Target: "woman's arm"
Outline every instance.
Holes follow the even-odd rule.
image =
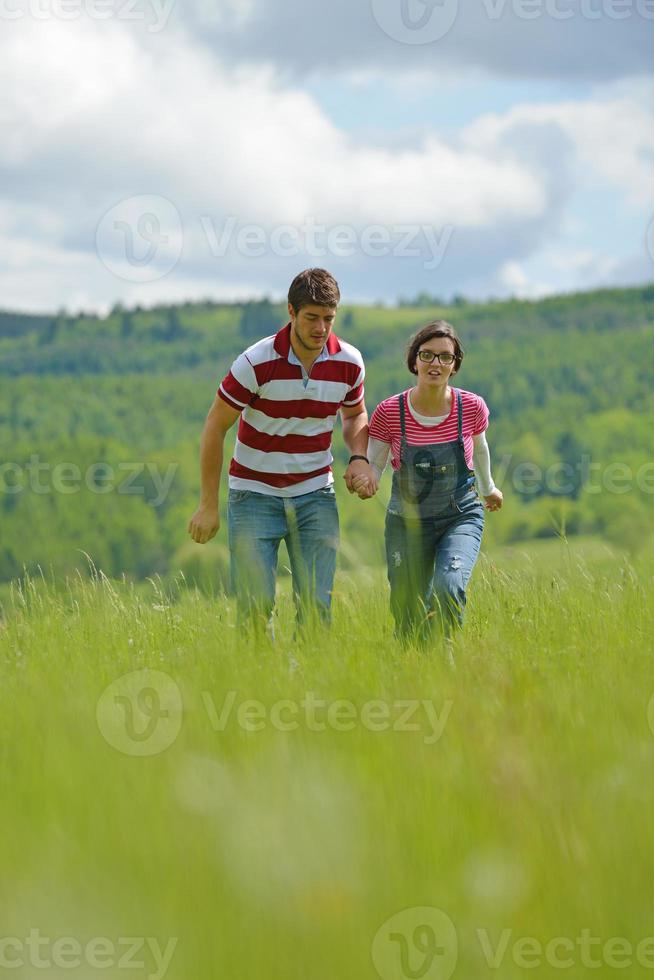
[[[378,482],[387,464],[391,448],[390,444],[374,438],[369,438],[368,444],[367,455],[370,465],[373,470],[378,484]]]
[[[479,489],[481,495],[485,497],[493,493],[496,489],[491,473],[490,460],[490,453],[486,438],[485,433],[481,433],[473,437],[473,466]]]

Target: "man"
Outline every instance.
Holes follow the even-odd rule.
[[[344,477],[350,493],[357,475],[374,481],[367,459],[368,418],[364,402],[364,366],[360,351],[332,334],[340,296],[337,282],[325,269],[307,269],[295,278],[288,293],[289,323],[277,333],[254,344],[238,357],[223,381],[205,423],[201,443],[201,504],[187,526],[192,538],[202,545],[214,537],[219,528],[219,490],[225,433],[240,418],[234,454],[229,470],[228,522],[232,582],[240,621],[251,617],[259,626],[269,621],[274,603],[278,547],[283,538],[288,547],[298,619],[301,624],[310,608],[316,608],[323,622],[329,622],[339,528],[332,473],[331,439],[337,412],[341,415],[344,441],[352,454]]]

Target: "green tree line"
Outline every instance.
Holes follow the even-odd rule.
[[[87,553],[109,576],[145,577],[182,571],[195,580],[223,583],[228,562],[225,533],[204,549],[187,539],[186,526],[199,494],[198,448],[202,425],[219,383],[235,355],[257,339],[277,330],[287,320],[284,304],[264,300],[241,304],[194,303],[146,310],[117,307],[107,316],[0,314],[0,582],[40,566],[64,573],[85,566]],[[342,306],[335,331],[362,350],[367,363],[367,405],[370,412],[381,399],[412,384],[403,356],[410,333],[438,316],[451,321],[460,334],[467,355],[455,384],[482,394],[492,412],[489,434],[495,480],[506,494],[506,508],[487,522],[486,543],[520,542],[561,534],[596,534],[634,553],[654,544],[652,434],[654,375],[651,352],[654,335],[654,286],[557,296],[532,302],[514,300],[473,305],[460,298],[448,308],[424,294],[395,308]],[[379,497],[363,503],[343,492],[341,479],[346,453],[337,432],[335,476],[340,499],[343,534],[342,563],[382,561],[383,512],[390,481],[386,475]]]

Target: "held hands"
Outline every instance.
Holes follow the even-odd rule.
[[[360,499],[368,499],[376,494],[378,487],[378,482],[374,475],[369,479],[363,476],[356,476],[352,482],[353,488],[352,492],[356,492]]]
[[[201,505],[190,520],[187,528],[188,532],[196,543],[204,544],[213,538],[218,532],[220,525],[220,520],[218,506],[205,506]]]
[[[363,460],[355,460],[349,464],[343,477],[346,483],[347,488],[350,493],[356,493],[360,499],[368,499],[376,494],[378,487],[378,482],[371,466]]]
[[[495,488],[492,493],[483,497],[486,509],[490,511],[495,511],[501,509],[503,502],[503,494],[499,489]]]

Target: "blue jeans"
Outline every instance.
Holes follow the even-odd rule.
[[[407,518],[389,511],[386,516],[385,537],[388,577],[391,590],[391,607],[398,637],[405,638],[413,634],[420,640],[427,640],[436,631],[449,638],[456,628],[462,627],[466,600],[466,588],[479,553],[484,523],[484,508],[475,490],[471,489],[464,493],[451,495],[444,511],[438,516],[427,518]]]
[[[339,538],[339,522],[334,488],[328,487],[293,497],[272,496],[247,490],[229,490],[228,505],[228,521],[232,587],[236,596],[239,622],[249,621],[260,627],[268,622],[274,606],[278,550],[282,538],[286,543],[290,560],[298,623],[303,624],[312,610],[317,611],[323,622],[330,622],[331,598]]]

